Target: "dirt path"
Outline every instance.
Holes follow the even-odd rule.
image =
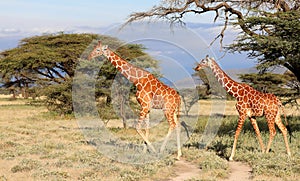
[[[224,181],[244,181],[251,180],[251,176],[252,168],[246,164],[241,162],[229,162],[229,165],[231,173],[229,174],[229,178]]]
[[[190,179],[194,178],[198,178],[201,177],[201,169],[194,164],[191,163],[184,160],[182,160],[175,162],[175,164],[174,169],[177,176],[169,180],[174,181],[181,181]],[[251,171],[252,171],[251,167],[243,163],[239,162],[229,162],[230,171],[229,178],[224,180],[225,181],[247,181],[251,180]]]
[[[194,164],[191,163],[184,160],[179,160],[181,161],[177,161],[176,160],[174,169],[177,176],[169,180],[174,181],[181,181],[194,178],[200,175],[201,173],[201,169]]]

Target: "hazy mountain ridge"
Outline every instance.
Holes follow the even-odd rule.
[[[242,82],[240,78],[239,79],[239,75],[244,74],[256,73],[260,72],[254,67],[250,67],[252,68],[234,69],[225,70],[225,73],[235,81],[240,82]],[[200,80],[199,77],[195,76],[192,76],[192,80],[191,78],[187,78],[179,80],[174,83],[172,83],[172,87],[174,85],[179,88],[193,88],[196,84],[196,86],[202,84],[201,78]],[[270,71],[270,72],[279,74],[283,74],[287,69],[283,67],[277,67]],[[165,84],[169,85],[168,83]]]

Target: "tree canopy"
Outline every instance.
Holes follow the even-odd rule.
[[[10,88],[12,87],[24,89],[28,92],[28,90],[36,90],[35,93],[39,95],[47,95],[46,103],[51,110],[60,111],[60,113],[72,113],[72,85],[73,79],[76,69],[80,62],[83,62],[88,53],[90,48],[100,40],[118,53],[122,57],[134,64],[138,64],[137,66],[147,69],[151,69],[157,72],[158,62],[144,52],[145,48],[141,45],[135,44],[126,44],[116,38],[102,35],[90,34],[70,34],[60,33],[56,34],[50,34],[22,39],[17,47],[1,52],[0,65],[0,72],[2,87]],[[102,61],[101,66],[98,64],[98,71],[96,93],[96,98],[100,96],[111,97],[111,85],[118,71],[107,61]]]
[[[21,40],[19,45],[15,48],[1,52],[2,57],[0,60],[0,67],[2,79],[4,80],[4,86],[8,87],[13,85],[24,86],[26,83],[28,87],[40,85],[50,85],[54,83],[61,83],[72,77],[73,77],[75,68],[77,64],[78,59],[82,53],[91,42],[98,37],[98,35],[92,34],[66,34],[60,33],[62,34],[37,36],[26,38]]]
[[[288,71],[283,74],[266,73],[258,74],[253,73],[249,74],[245,74],[239,75],[243,82],[244,82],[251,85],[252,86],[256,89],[262,91],[260,92],[265,92],[272,93],[279,96],[284,96],[284,97],[288,96],[291,97],[295,95],[300,93],[299,84],[300,83],[295,82],[295,78],[292,73]]]
[[[250,17],[245,20],[245,22],[250,29],[256,30],[260,26],[264,26],[268,28],[267,30],[260,34],[255,35],[251,36],[244,35],[237,39],[239,40],[232,45],[228,47],[232,51],[237,51],[239,52],[244,51],[248,53],[249,57],[254,58],[258,58],[259,65],[258,68],[263,71],[266,70],[275,65],[281,65],[285,67],[291,71],[297,78],[300,83],[300,11],[287,11],[289,12],[265,13],[265,17]]]

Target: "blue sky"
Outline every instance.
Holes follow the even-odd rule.
[[[160,1],[155,0],[151,1],[147,0],[118,0],[110,1],[88,0],[21,0],[1,0],[0,2],[1,12],[0,10],[1,29],[12,30],[16,30],[43,29],[41,28],[47,29],[68,28],[76,26],[108,26],[112,24],[124,22],[131,12],[146,10]]]
[[[143,28],[140,29],[140,25],[133,25],[123,32],[116,32],[116,28],[121,24],[125,22],[129,15],[133,12],[145,11],[160,3],[160,0],[115,0],[111,1],[89,0],[0,0],[0,5],[1,9],[0,14],[0,51],[15,47],[20,39],[35,35],[40,35],[44,33],[53,33],[61,31],[76,33],[87,32],[112,35],[127,41],[139,40],[138,43],[146,43],[149,52],[168,59],[175,59],[187,69],[192,72],[191,68],[199,58],[203,58],[207,52],[213,55],[217,58],[222,56],[223,52],[219,52],[220,46],[217,41],[212,47],[207,47],[220,30],[218,23],[213,24],[213,16],[207,15],[199,17],[191,16],[184,19],[188,22],[192,22],[189,27],[184,30],[177,27],[173,33],[168,26],[153,26],[148,24]],[[246,55],[236,55],[228,54],[223,58],[219,62],[224,69],[235,69],[252,67],[256,64],[251,60],[246,60]],[[175,41],[173,43],[187,51],[192,52],[193,56],[181,54],[177,51],[171,51],[166,46],[158,47],[146,41],[140,40],[147,37],[151,38],[155,37],[164,41]],[[226,32],[226,37],[225,42],[230,43],[234,38],[237,33],[237,31],[231,29]],[[196,60],[182,60],[193,57]],[[161,66],[166,66],[163,62]]]

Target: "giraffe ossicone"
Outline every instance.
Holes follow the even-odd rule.
[[[280,115],[281,115],[280,111],[283,110],[283,106],[281,102],[275,95],[268,93],[263,93],[256,90],[247,84],[239,83],[230,78],[219,66],[213,58],[206,56],[206,58],[202,59],[198,65],[194,68],[195,72],[207,67],[211,69],[214,75],[223,88],[231,95],[237,99],[236,108],[239,114],[239,118],[238,123],[235,134],[233,146],[231,154],[228,160],[233,160],[236,148],[238,138],[245,120],[248,116],[258,138],[258,139],[262,152],[269,152],[271,144],[276,133],[275,124],[278,126],[283,135],[287,153],[290,157],[291,154],[288,143],[287,134],[287,129],[281,120]],[[265,116],[269,129],[270,135],[266,150],[262,140],[258,126],[255,117]],[[288,127],[288,124],[285,117],[286,124]]]
[[[167,134],[159,151],[163,151],[173,130],[176,129],[177,143],[177,160],[182,155],[180,141],[180,124],[178,119],[181,100],[179,95],[176,90],[166,85],[160,81],[153,75],[149,72],[133,65],[126,61],[109,48],[107,45],[102,45],[101,41],[98,41],[97,45],[94,48],[90,53],[88,57],[89,60],[102,55],[106,57],[115,68],[126,78],[136,86],[136,98],[141,107],[139,115],[139,119],[137,124],[136,129],[138,133],[143,139],[147,144],[147,145],[153,152],[157,151],[149,140],[149,118],[148,118],[151,108],[163,109],[165,115],[168,121],[169,125],[169,129]],[[142,130],[143,123],[147,124],[146,125],[146,129]]]

